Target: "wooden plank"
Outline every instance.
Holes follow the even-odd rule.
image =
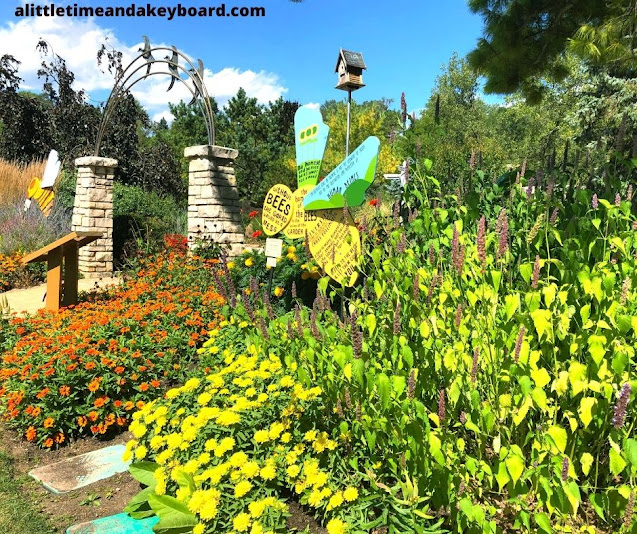
[[[63,258],[62,251],[62,247],[59,246],[48,253],[47,291],[45,309],[54,311],[58,310],[60,306],[60,302],[62,278],[62,262]]]
[[[20,263],[25,264],[35,262],[46,261],[48,253],[57,248],[64,246],[67,242],[76,241],[79,248],[102,237],[104,233],[97,231],[89,231],[81,232],[72,232],[50,244],[42,248],[23,257]]]
[[[74,241],[67,243],[63,246],[64,268],[64,294],[62,300],[62,305],[65,306],[77,304],[78,300],[78,243]]]

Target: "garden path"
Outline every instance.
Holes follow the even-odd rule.
[[[19,315],[34,314],[45,306],[44,297],[46,290],[46,284],[45,283],[25,289],[14,289],[4,293],[7,299],[10,308],[10,312],[15,312]],[[121,283],[121,278],[117,277],[106,277],[98,279],[92,278],[81,279],[77,282],[79,291],[89,291],[97,288],[101,289]]]

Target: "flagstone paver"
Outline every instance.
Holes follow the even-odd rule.
[[[50,491],[56,494],[66,493],[83,487],[126,471],[130,462],[122,462],[122,456],[125,450],[125,446],[121,444],[111,446],[67,459],[31,470],[28,474]]]
[[[140,520],[133,519],[125,513],[119,514],[71,526],[66,530],[66,534],[150,534],[154,525],[159,521],[159,517],[153,517]]]

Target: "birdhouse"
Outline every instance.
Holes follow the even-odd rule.
[[[335,70],[338,75],[338,84],[335,88],[348,91],[354,91],[364,86],[362,74],[366,67],[362,54],[358,52],[354,52],[340,49],[340,51]]]

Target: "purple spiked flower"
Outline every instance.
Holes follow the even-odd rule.
[[[401,106],[402,118],[403,126],[404,128],[406,123],[407,117],[407,106],[406,101],[405,94],[406,93],[402,92],[401,97]]]
[[[407,387],[407,398],[411,400],[412,398],[413,400],[415,392],[416,384],[416,377],[415,370],[416,369],[412,368],[409,375]]]
[[[629,382],[625,383],[620,392],[614,411],[614,415],[612,420],[613,426],[617,429],[623,427],[626,417],[626,412],[627,406],[630,398],[631,386]]]
[[[554,208],[551,214],[549,221],[551,225],[555,225],[559,212],[558,207]]]
[[[486,219],[484,214],[479,221],[477,235],[477,245],[479,261],[484,271],[486,264]]]
[[[518,363],[522,344],[525,333],[525,328],[523,325],[520,329],[516,342],[514,353],[514,360],[517,364]]]
[[[440,389],[439,396],[438,411],[438,415],[440,423],[441,427],[442,426],[445,418],[446,410],[445,391],[444,389]]]
[[[561,475],[562,481],[566,481],[568,477],[569,467],[569,458],[565,455],[563,459],[562,466]]]
[[[472,363],[471,378],[471,383],[475,383],[477,375],[478,367],[478,363],[479,349],[477,346],[474,350]]]
[[[462,317],[462,313],[463,309],[462,304],[458,304],[457,307],[455,317],[455,325],[457,329],[460,326]]]
[[[591,204],[593,209],[598,209],[598,198],[596,193],[593,195]]]
[[[622,285],[622,289],[620,297],[620,303],[621,305],[625,305],[627,301],[628,293],[630,289],[631,285],[631,281],[629,277],[627,276],[624,280]]]
[[[621,205],[621,197],[618,191],[615,196],[615,206],[618,207]]]
[[[506,253],[508,249],[508,219],[507,214],[505,209],[502,209],[498,218],[499,232],[499,242],[497,254],[497,260],[507,254]]]
[[[534,262],[532,279],[531,286],[534,289],[536,289],[538,285],[540,269],[540,258],[537,254]]]
[[[400,334],[401,328],[401,303],[398,299],[396,305],[395,309],[395,313],[393,323],[393,334],[396,335]]]

